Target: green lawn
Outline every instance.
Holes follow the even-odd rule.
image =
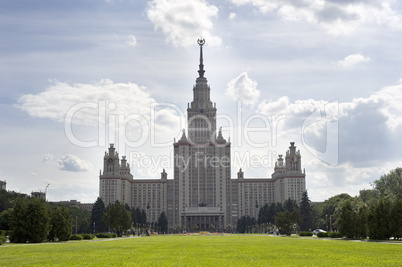
[[[45,265],[114,266],[125,266],[129,265],[142,266],[275,266],[281,265],[295,266],[402,266],[402,244],[370,242],[360,242],[311,238],[298,238],[240,235],[216,236],[160,236],[156,236],[98,241],[86,241],[66,243],[22,244],[15,244],[0,246],[0,266]]]

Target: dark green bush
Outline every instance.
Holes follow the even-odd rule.
[[[313,232],[303,231],[305,232],[301,232],[300,231],[299,236],[313,236]]]
[[[319,232],[318,234],[317,232],[317,237],[328,237],[328,233],[326,232]]]
[[[0,230],[0,236],[6,236],[6,230]]]
[[[5,241],[7,240],[5,236],[1,235],[0,236],[0,245],[2,245],[7,242]]]
[[[95,236],[92,234],[83,234],[82,237],[83,235],[83,239],[87,240],[91,240],[94,239]]]
[[[95,235],[97,236],[95,237],[100,238],[110,238],[114,237],[112,233],[99,233]]]
[[[82,240],[83,238],[83,236],[78,234],[75,234],[71,236],[70,239],[71,240]]]
[[[342,238],[343,237],[341,233],[337,232],[331,232],[327,235],[331,238]]]

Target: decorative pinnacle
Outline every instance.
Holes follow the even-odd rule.
[[[205,72],[204,70],[203,59],[202,47],[205,43],[205,38],[204,40],[201,36],[201,38],[197,40],[197,42],[200,46],[200,63],[198,73],[199,73],[199,77],[203,77]]]

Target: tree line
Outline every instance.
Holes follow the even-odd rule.
[[[279,202],[277,203],[264,204],[259,210],[257,219],[247,216],[243,216],[237,220],[237,232],[241,233],[252,232],[257,232],[266,233],[273,232],[277,229],[281,234],[290,235],[293,229],[307,231],[312,228],[312,215],[313,213],[307,191],[302,193],[302,199],[299,205],[296,200],[290,199],[286,200],[283,204]]]
[[[65,241],[70,240],[72,234],[84,234],[89,233],[93,234],[109,232],[114,232],[120,237],[129,230],[141,231],[145,233],[151,230],[166,234],[168,231],[168,223],[166,215],[163,211],[156,222],[147,222],[146,212],[138,208],[131,208],[126,204],[121,204],[117,202],[106,207],[102,199],[98,198],[93,207],[91,212],[85,211],[75,207],[69,207],[62,204],[49,203],[41,199],[30,197],[28,195],[0,190],[0,205],[4,207],[0,214],[0,230],[7,231],[11,242],[18,243],[36,243],[46,241]]]
[[[66,241],[70,239],[72,231],[72,217],[69,213],[66,207],[54,207],[52,208],[45,204],[45,201],[37,198],[17,198],[10,213],[10,229],[11,227],[10,241],[16,243],[39,243],[45,240],[56,241]]]
[[[259,209],[257,220],[245,215],[238,220],[237,231],[242,233],[250,231],[259,232],[271,232],[276,228],[281,228],[281,234],[290,234],[292,230],[311,231],[314,229],[322,229],[326,231],[337,231],[343,236],[350,238],[388,239],[392,237],[396,239],[402,239],[402,168],[397,168],[386,174],[382,175],[379,179],[374,181],[372,189],[365,189],[360,191],[358,196],[354,197],[344,193],[332,197],[321,203],[311,203],[308,196],[307,191],[303,193],[301,202],[297,203],[293,200],[287,200],[283,203],[276,203],[266,204]]]
[[[136,208],[130,208],[128,204],[123,204],[118,202],[111,204],[106,207],[102,199],[98,197],[98,198],[94,204],[91,215],[91,222],[93,226],[94,232],[98,233],[99,232],[114,231],[119,236],[123,235],[127,230],[132,229],[138,233],[139,231],[144,232],[147,230],[151,230],[155,232],[164,233],[168,233],[168,221],[165,212],[162,212],[156,222],[148,222],[146,212],[144,209]]]
[[[359,197],[348,199],[342,203],[339,214],[339,218],[336,222],[339,231],[344,237],[355,239],[364,239],[368,237],[371,239],[383,240],[392,238],[397,239],[402,239],[402,168],[397,168],[382,176],[374,182],[374,189],[370,190],[364,190],[360,191]]]

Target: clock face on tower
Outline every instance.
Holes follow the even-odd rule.
[[[295,156],[291,156],[290,159],[292,163],[298,162],[296,161],[299,159]]]
[[[110,157],[110,159],[109,157],[107,161],[109,162],[107,163],[113,163],[114,161],[114,159]]]

